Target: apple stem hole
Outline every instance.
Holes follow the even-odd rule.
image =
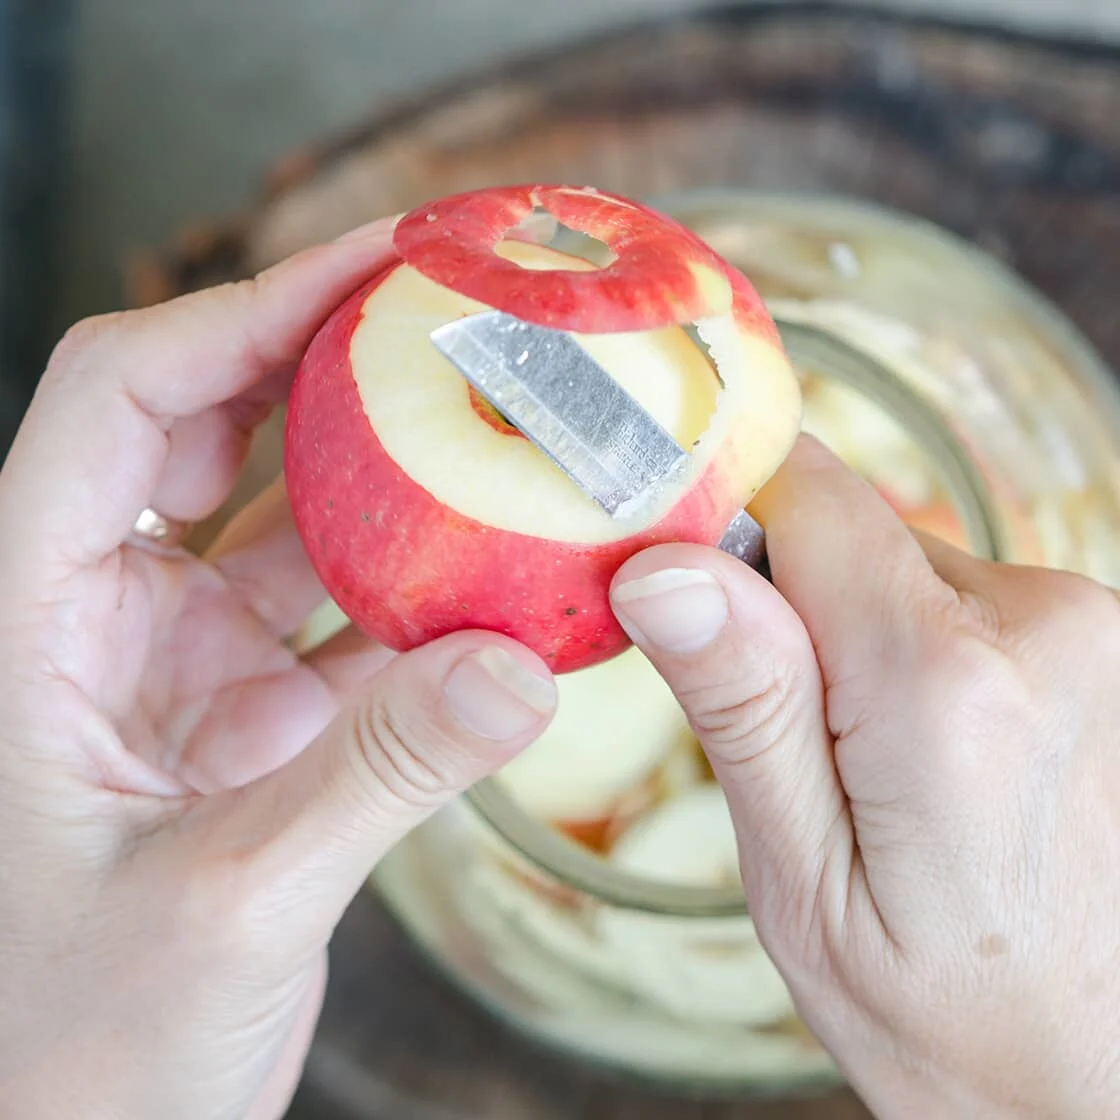
[[[508,232],[494,248],[498,255],[505,256],[501,251],[505,242],[515,242],[536,244],[581,260],[599,269],[605,269],[617,261],[617,256],[609,246],[601,240],[564,224],[545,207],[537,206],[530,214]]]

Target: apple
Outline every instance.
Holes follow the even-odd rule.
[[[727,1023],[756,1028],[774,1026],[796,1014],[789,991],[758,939],[752,920],[747,916],[710,918],[659,916],[623,908],[606,907],[597,913],[599,930],[607,942],[617,948],[620,978],[653,1004],[686,1021]],[[671,886],[740,887],[740,847],[723,790],[715,783],[696,786],[643,815],[622,834],[608,857],[612,867]]]
[[[463,628],[482,628],[511,636],[535,650],[559,674],[612,659],[629,645],[607,602],[609,582],[625,559],[655,542],[686,541],[711,545],[785,458],[800,428],[800,391],[772,321],[750,283],[683,226],[637,203],[589,188],[523,186],[480,190],[430,203],[401,218],[395,229],[396,260],[343,304],[320,330],[302,360],[290,396],[285,439],[285,474],[297,527],[322,583],[346,616],[376,640],[399,652]],[[626,517],[611,517],[476,393],[429,339],[434,328],[488,308],[572,334],[691,454],[688,468]],[[556,228],[598,246],[593,259],[541,243]]]
[[[590,848],[601,848],[620,817],[628,818],[657,799],[661,784],[658,772],[675,752],[690,752],[694,737],[687,719],[672,691],[641,652],[633,647],[608,662],[563,675],[558,682],[558,705],[556,717],[538,740],[502,769],[496,779],[523,811],[554,826]]]
[[[906,508],[918,508],[935,498],[935,476],[928,455],[899,421],[875,402],[842,382],[812,376],[802,383],[803,403],[802,429],[826,444],[848,466],[882,491],[886,490]]]
[[[971,542],[957,512],[948,500],[940,498],[918,505],[909,504],[888,488],[879,486],[879,493],[906,524],[909,528],[928,534],[964,551],[971,551]]]
[[[937,483],[935,471],[927,456],[899,421],[872,401],[843,383],[814,378],[803,383],[803,429],[825,442],[848,466],[867,479],[908,526],[939,538],[966,551],[971,546],[960,517]]]

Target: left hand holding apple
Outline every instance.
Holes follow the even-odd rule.
[[[253,427],[286,395],[297,361],[329,313],[390,258],[391,224],[382,222],[328,246],[313,249],[248,282],[81,324],[59,345],[0,477],[0,1088],[5,1115],[35,1117],[274,1118],[283,1114],[299,1076],[322,998],[327,943],[335,924],[379,857],[414,825],[527,745],[546,726],[555,702],[554,682],[541,660],[510,640],[478,632],[460,632],[398,657],[347,630],[300,660],[285,642],[325,595],[295,532],[286,495],[279,485],[243,512],[202,559],[133,531],[145,514],[188,523],[211,514],[231,490]]]

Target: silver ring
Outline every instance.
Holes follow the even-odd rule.
[[[137,518],[131,532],[132,536],[142,542],[153,543],[168,548],[177,548],[189,533],[192,527],[191,523],[167,518],[150,508],[145,508]]]

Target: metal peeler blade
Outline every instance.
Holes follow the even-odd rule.
[[[439,327],[430,336],[435,347],[450,360],[476,391],[546,454],[612,517],[623,517],[640,510],[658,488],[688,463],[688,452],[568,333],[534,325],[500,311],[485,311]],[[732,521],[718,547],[758,569],[765,565],[765,535],[761,526],[743,510]]]

